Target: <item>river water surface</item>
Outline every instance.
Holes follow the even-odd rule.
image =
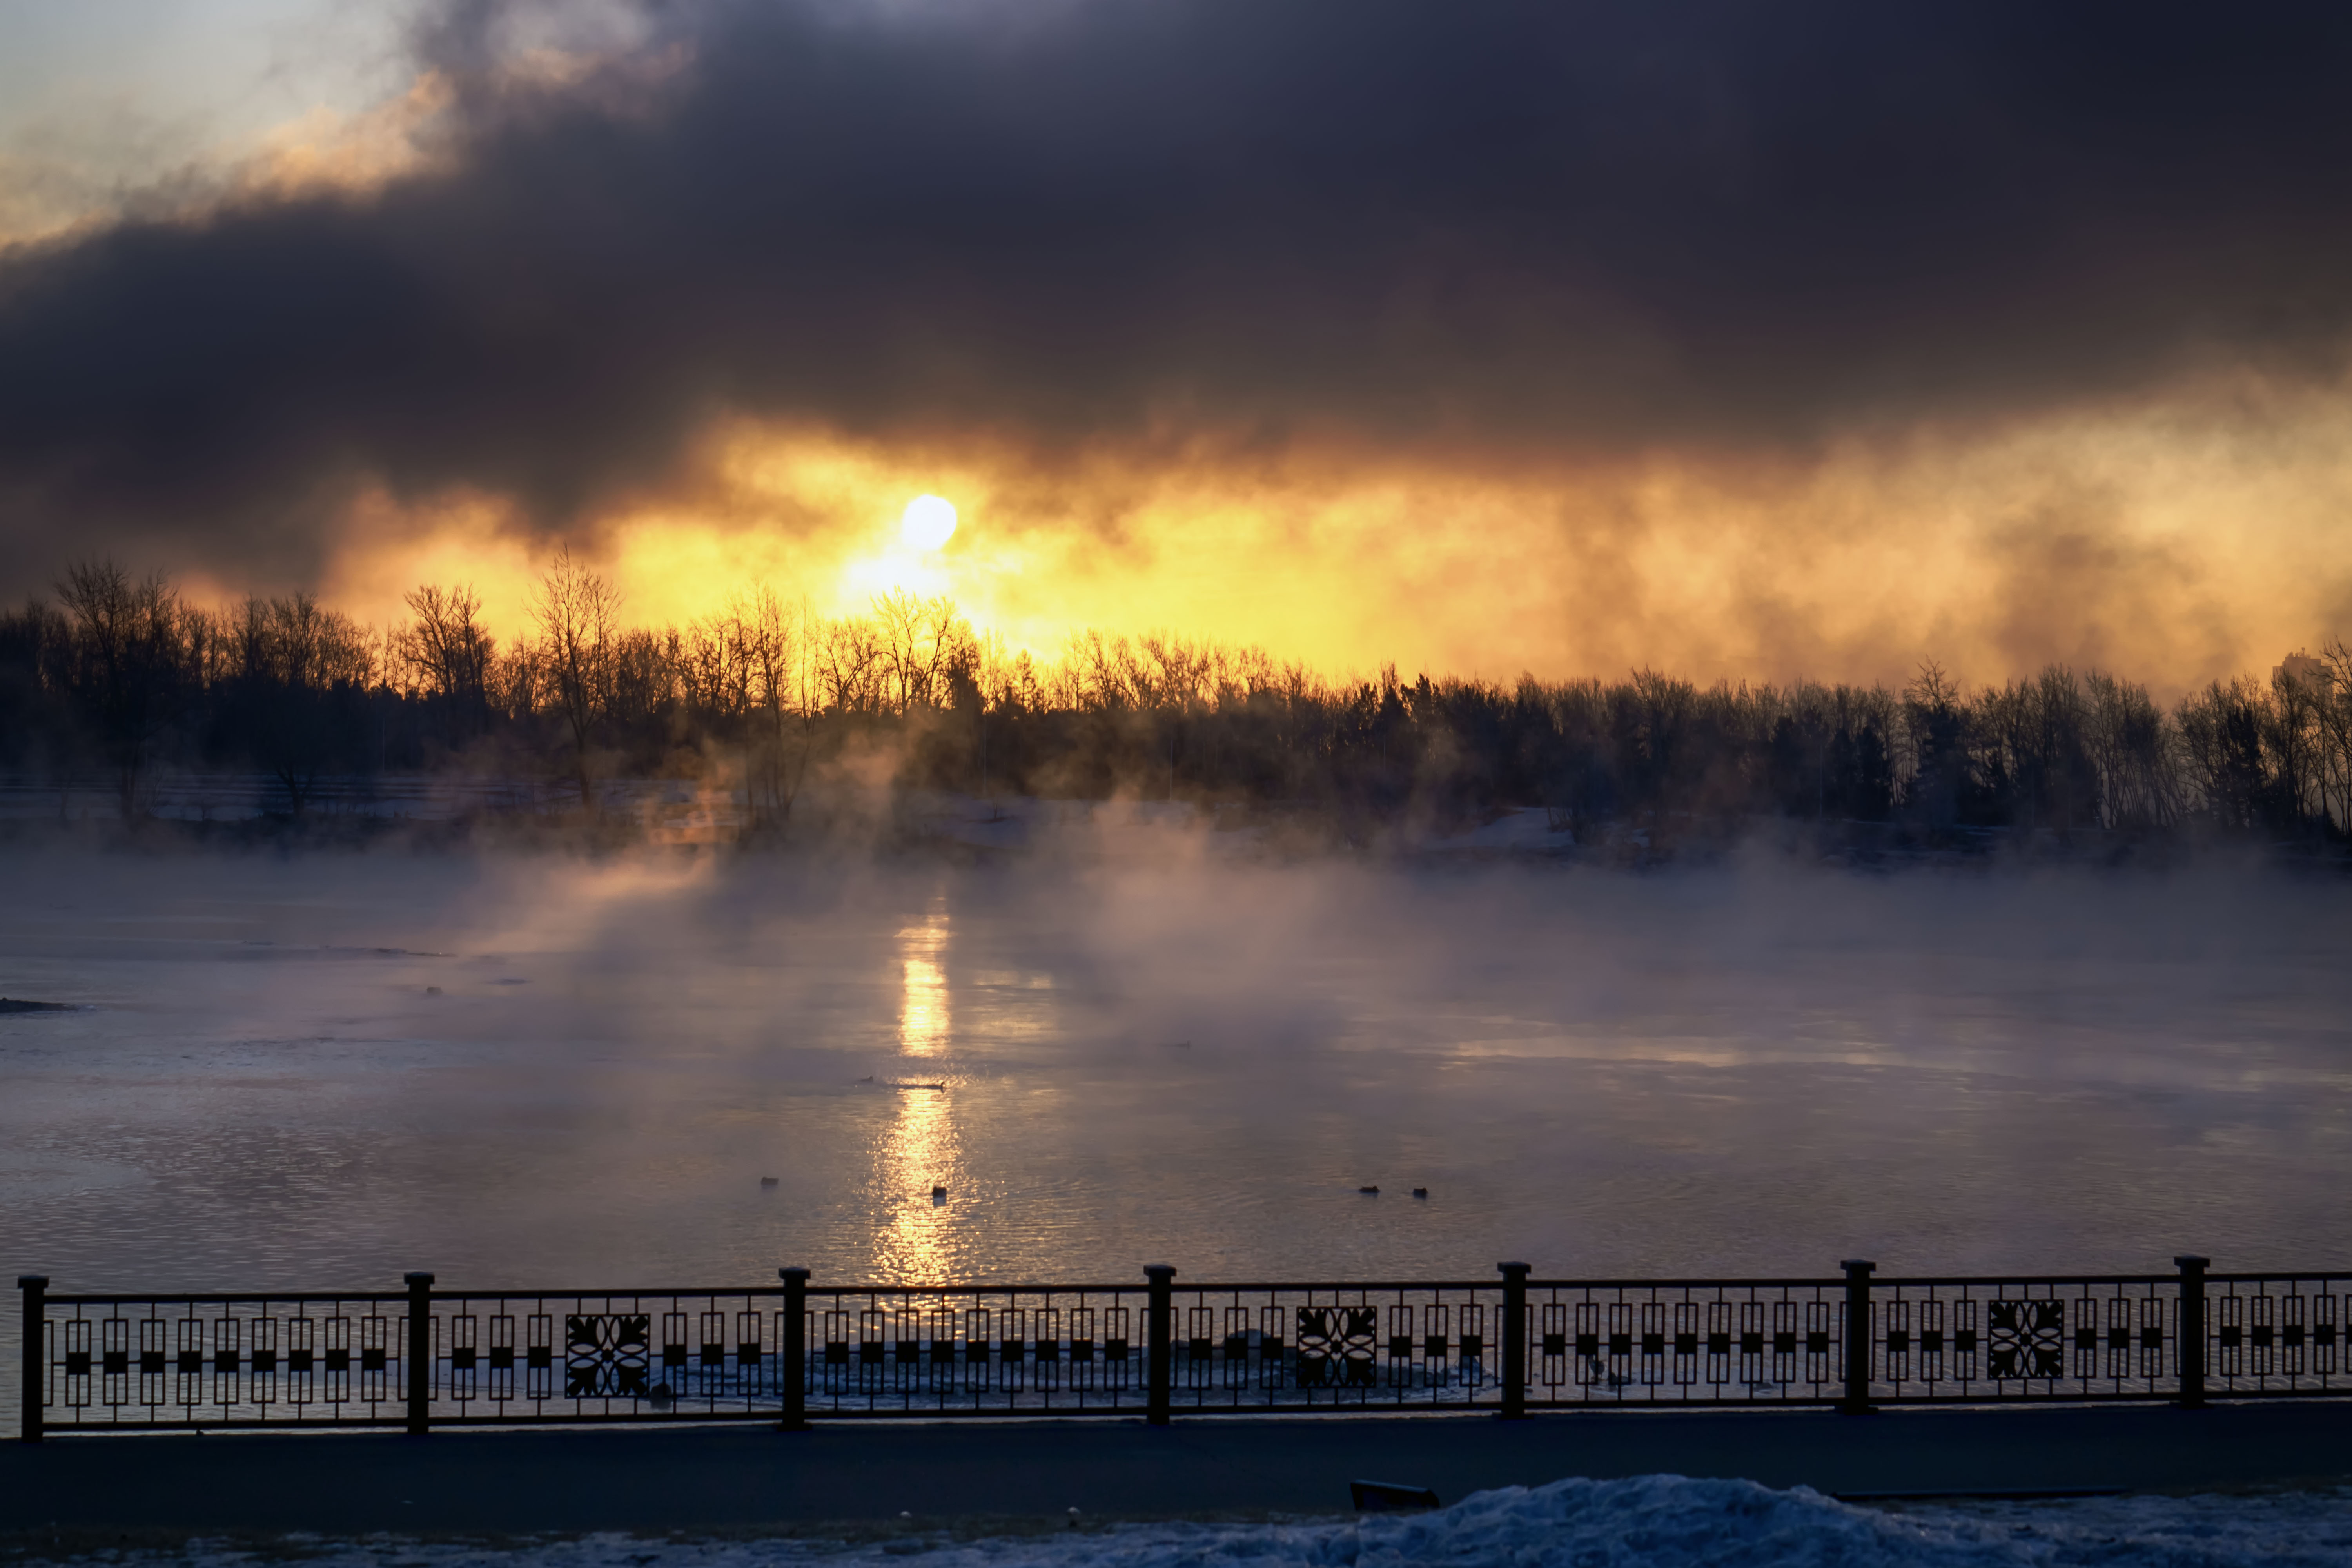
[[[2248,872],[1852,875],[1763,861],[1659,876],[1524,868],[1239,863],[1201,837],[1138,842],[983,868],[673,852],[613,858],[321,855],[306,858],[9,852],[0,926],[0,994],[81,1005],[72,1013],[0,1016],[0,1270],[46,1272],[58,1289],[390,1288],[420,1267],[451,1288],[757,1284],[794,1262],[824,1280],[1125,1280],[1164,1259],[1191,1279],[1485,1278],[1506,1258],[1565,1276],[1821,1274],[1858,1255],[1891,1272],[2162,1268],[2187,1248],[2230,1267],[2352,1265],[2340,1205],[2352,1156],[2352,889]]]

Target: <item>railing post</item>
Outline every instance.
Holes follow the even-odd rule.
[[[788,1267],[778,1270],[784,1289],[781,1345],[783,1370],[782,1411],[779,1430],[800,1431],[808,1429],[805,1403],[808,1366],[806,1335],[806,1286],[811,1273],[806,1268]]]
[[[429,1431],[429,1409],[432,1386],[433,1327],[429,1292],[436,1277],[432,1272],[410,1272],[403,1276],[408,1289],[408,1316],[406,1343],[406,1432],[413,1436],[424,1436]]]
[[[1871,1279],[1875,1263],[1864,1260],[1843,1260],[1840,1265],[1845,1275],[1844,1373],[1845,1393],[1838,1406],[1841,1415],[1869,1415],[1873,1408],[1869,1401],[1872,1339]]]
[[[1531,1267],[1524,1262],[1502,1262],[1496,1266],[1503,1278],[1504,1300],[1501,1329],[1502,1345],[1502,1420],[1526,1419],[1526,1401],[1528,1334],[1527,1310],[1527,1282]]]
[[[2205,1273],[2210,1259],[2198,1255],[2181,1255],[2175,1259],[2179,1274],[2176,1361],[2179,1390],[2177,1406],[2187,1409],[2201,1408],[2205,1403],[2206,1309]]]
[[[23,1294],[23,1339],[21,1357],[21,1438],[26,1443],[42,1441],[46,1395],[47,1350],[45,1294],[49,1277],[26,1273],[18,1277],[17,1284]]]
[[[1172,1384],[1172,1281],[1177,1270],[1169,1265],[1150,1265],[1144,1268],[1150,1284],[1147,1304],[1147,1373],[1148,1385],[1147,1421],[1150,1426],[1164,1426],[1170,1424]]]

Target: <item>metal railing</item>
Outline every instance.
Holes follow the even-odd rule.
[[[752,1420],[799,1427],[816,1418],[1140,1415],[1488,1411],[1506,1418],[1565,1409],[1818,1406],[1859,1413],[1885,1404],[2171,1401],[2352,1394],[2352,1273],[2211,1275],[2203,1258],[2181,1257],[2173,1274],[1881,1279],[1857,1260],[1832,1278],[1700,1281],[1542,1281],[1514,1262],[1489,1281],[1177,1285],[1173,1268],[1152,1266],[1140,1285],[812,1286],[806,1269],[784,1268],[776,1286],[693,1290],[448,1291],[417,1273],[396,1293],[49,1294],[46,1277],[24,1276],[23,1437],[56,1431],[394,1426]]]

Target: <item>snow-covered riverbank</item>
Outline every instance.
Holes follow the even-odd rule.
[[[1272,1522],[1091,1525],[1080,1517],[1066,1531],[974,1536],[919,1529],[853,1542],[808,1537],[653,1540],[621,1534],[491,1543],[381,1537],[340,1540],[298,1537],[266,1548],[196,1539],[179,1548],[61,1552],[58,1559],[226,1568],[294,1554],[322,1568],[750,1568],[821,1563],[838,1568],[914,1561],[926,1568],[1386,1568],[1440,1563],[1464,1568],[1827,1568],[1884,1563],[1892,1568],[2052,1568],[2077,1564],[2290,1568],[2352,1563],[2352,1497],[2341,1491],[1872,1506],[1845,1504],[1803,1489],[1779,1491],[1748,1482],[1656,1476],[1606,1481],[1566,1479],[1543,1487],[1484,1491],[1438,1513]]]

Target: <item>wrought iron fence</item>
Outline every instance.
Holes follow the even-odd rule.
[[[401,1292],[52,1295],[41,1276],[24,1278],[23,1437],[61,1431],[488,1425],[753,1420],[795,1427],[815,1418],[1141,1415],[1487,1410],[1503,1416],[1610,1407],[1824,1406],[1859,1413],[1884,1404],[2172,1400],[2352,1394],[2352,1273],[2210,1275],[2205,1258],[2183,1257],[2173,1274],[1877,1279],[1869,1262],[1844,1263],[1841,1277],[1718,1281],[1556,1281],[1507,1263],[1488,1281],[1182,1285],[1161,1265],[1139,1284],[1002,1286],[817,1286],[788,1268],[776,1286],[696,1290],[446,1291],[415,1273]]]

